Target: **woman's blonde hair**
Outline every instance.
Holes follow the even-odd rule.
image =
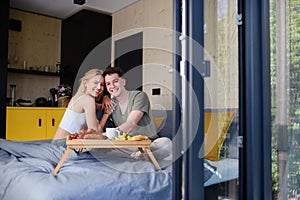
[[[88,71],[87,71],[83,77],[79,80],[79,86],[77,91],[75,95],[82,95],[85,91],[85,85],[84,83],[85,81],[90,79],[96,76],[101,75],[102,77],[103,71],[99,69],[92,69]]]

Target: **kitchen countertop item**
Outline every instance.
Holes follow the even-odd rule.
[[[34,66],[30,66],[32,67],[29,67],[29,70],[35,71],[39,71],[39,67]]]
[[[30,102],[21,102],[19,103],[18,104],[18,105],[23,106],[33,106],[34,103]]]
[[[34,106],[32,105],[35,103],[31,102],[31,100],[25,99],[20,99],[22,98],[16,100],[16,101],[19,106]]]
[[[35,102],[35,106],[38,107],[47,107],[48,106],[48,102],[46,98],[44,97],[40,97],[36,99]]]

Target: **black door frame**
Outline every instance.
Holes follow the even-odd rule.
[[[239,199],[272,199],[271,151],[271,113],[270,76],[270,52],[269,48],[270,44],[269,33],[269,1],[254,0],[238,1],[238,12],[241,18],[238,30],[239,34],[239,121],[240,136],[243,136],[243,145],[240,149],[240,170]],[[178,180],[172,188],[177,190],[183,181],[184,187],[184,195],[183,199],[204,199],[203,172],[203,159],[199,159],[199,155],[200,145],[203,141],[203,120],[199,124],[199,129],[195,132],[196,136],[194,141],[190,147],[183,155],[183,159],[179,160],[173,164],[173,182]],[[186,19],[188,37],[189,36],[203,46],[203,12],[204,0],[185,0],[187,6]],[[196,93],[196,100],[188,92],[188,98],[192,106],[194,101],[203,102],[203,79],[197,75],[194,70],[195,68],[189,63],[186,69],[187,77]],[[181,0],[175,0],[176,17],[175,30],[181,31]],[[185,112],[186,121],[193,118],[190,106]],[[193,61],[194,50],[193,46],[188,46],[188,55]],[[181,192],[177,192],[173,191],[173,199],[181,199]],[[191,137],[192,131],[187,125],[188,130],[186,135],[182,134],[184,139]],[[180,107],[175,103],[176,115],[181,116]],[[179,81],[175,81],[175,91],[181,88]],[[181,161],[184,163],[184,181],[180,170],[182,166]],[[203,119],[203,107],[200,103],[200,118]],[[176,51],[180,45],[179,41],[175,39],[175,47]],[[175,60],[176,66],[180,56],[176,56]],[[180,122],[178,117],[176,123]],[[180,70],[178,66],[176,70]]]
[[[173,20],[175,32],[174,41],[174,48],[176,53],[173,57],[174,69],[176,73],[173,74],[180,74],[180,70],[181,52],[181,47],[179,39],[180,33],[182,32],[181,23],[182,25],[181,16],[181,11],[182,5],[181,0],[173,0],[173,9],[174,11],[173,16]],[[174,92],[172,102],[174,112],[175,111],[173,116],[174,126],[172,130],[172,138],[174,138],[177,134],[182,135],[181,122],[181,101],[182,97],[181,90],[182,92],[181,79],[178,75],[174,79]],[[173,162],[172,169],[172,175],[173,179],[172,184],[173,184],[172,191],[172,200],[182,200],[182,160],[183,162],[182,156],[178,156],[178,158]],[[173,155],[180,155],[182,147],[182,141],[180,136],[178,140],[173,140]]]
[[[8,0],[1,0],[0,3],[0,56],[0,89],[0,138],[6,138],[6,108],[7,88],[7,75],[8,53],[8,43],[9,21],[9,13],[10,1]]]
[[[240,135],[243,135],[243,147],[241,151],[240,174],[240,199],[272,199],[272,185],[271,162],[271,112],[270,67],[270,48],[269,15],[269,1],[253,0],[247,0],[245,1],[239,0],[239,13],[242,14],[242,24],[239,28],[239,55],[240,59],[239,66],[239,76],[240,92],[239,96],[240,108]]]
[[[185,99],[186,105],[182,112],[181,118],[183,122],[182,133],[182,142],[180,147],[182,150],[182,163],[184,167],[182,167],[182,174],[178,175],[175,174],[174,180],[182,179],[180,183],[183,187],[184,191],[182,195],[184,199],[204,199],[204,189],[203,185],[204,179],[203,158],[203,154],[200,150],[202,146],[204,138],[204,83],[203,78],[200,73],[203,67],[201,64],[204,59],[204,54],[203,50],[204,42],[204,34],[203,30],[204,24],[203,14],[204,8],[203,9],[204,1],[202,0],[185,0],[184,2],[186,7],[185,18],[185,30],[181,30],[182,5],[179,0],[178,2],[180,6],[178,9],[179,15],[177,15],[179,23],[176,23],[178,27],[176,29],[186,33],[186,47],[187,51],[185,52],[186,58],[184,65],[183,74],[185,74],[184,78],[187,83],[185,86],[186,95],[181,97]],[[176,163],[177,168],[175,168],[177,173],[180,173],[178,164]],[[181,109],[176,111],[176,113],[181,112]],[[181,199],[179,196],[175,199]],[[177,182],[177,189],[179,184]],[[179,144],[175,144],[176,147]]]

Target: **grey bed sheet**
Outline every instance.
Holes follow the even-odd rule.
[[[113,199],[111,200],[124,199],[163,199],[165,200],[172,199],[172,168],[171,161],[160,160],[159,163],[163,168],[163,170],[157,171],[151,162],[140,160],[136,160],[130,157],[130,152],[123,149],[115,149],[107,151],[106,149],[93,149],[89,152],[77,154],[76,152],[72,151],[56,176],[51,175],[53,170],[61,158],[65,151],[64,147],[59,147],[50,143],[50,140],[40,141],[19,142],[0,139],[0,199],[7,200],[22,199],[39,200],[86,199]],[[204,169],[206,181],[204,185],[207,186],[234,179],[238,177],[238,159],[224,159],[216,162],[205,160],[206,165]]]
[[[28,199],[33,200],[55,200],[70,199],[74,200],[79,199],[113,199],[172,199],[172,182],[171,165],[160,162],[165,169],[157,171],[151,162],[131,158],[127,152],[117,150],[103,151],[103,149],[79,154],[73,151],[66,160],[56,176],[51,175],[53,170],[65,151],[63,147],[58,147],[48,142],[17,142],[0,139],[0,199],[5,200],[24,200]]]
[[[239,175],[239,169],[238,164],[239,166],[239,160],[237,159],[227,158],[223,158],[218,161],[212,161],[208,160],[209,164],[216,167],[217,169],[210,178],[204,184],[204,186],[208,186],[223,182],[229,181],[232,180],[237,179]]]

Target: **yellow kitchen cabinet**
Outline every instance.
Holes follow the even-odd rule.
[[[62,118],[65,111],[65,108],[58,108],[54,110],[52,110],[48,109],[46,114],[47,122],[46,139],[51,139],[53,138],[55,133]]]
[[[55,108],[21,107],[7,107],[6,118],[6,139],[11,140],[38,140],[51,139],[54,135],[57,128],[64,113],[65,108]]]

